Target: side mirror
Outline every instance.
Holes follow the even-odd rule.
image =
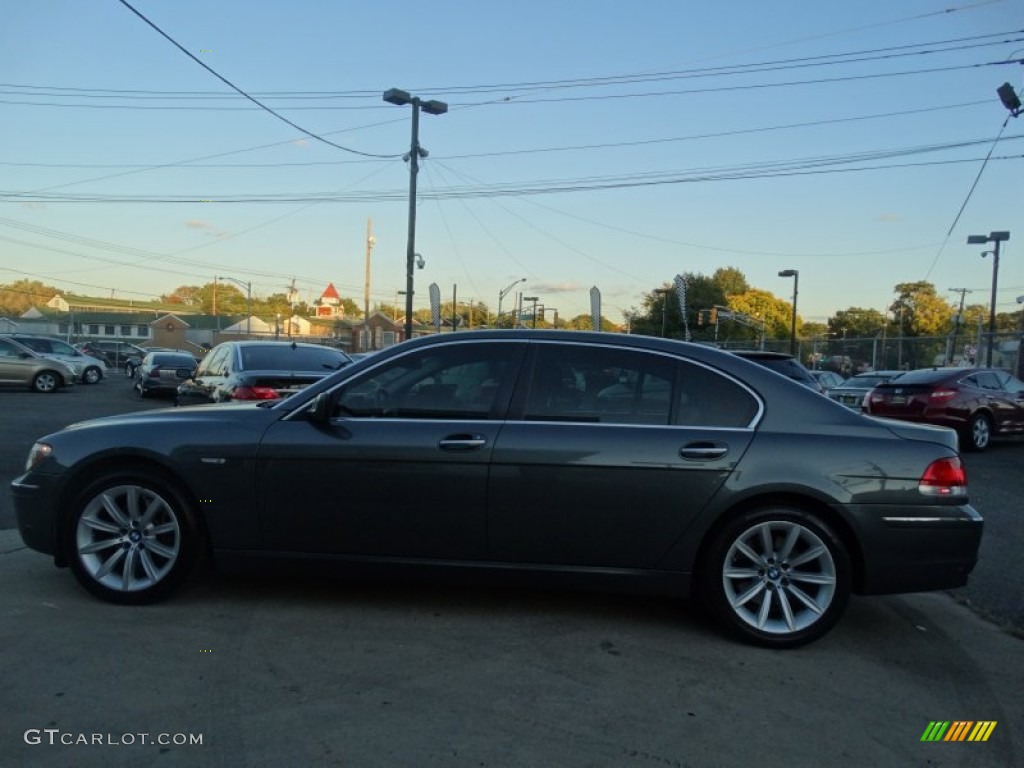
[[[327,424],[330,420],[333,410],[332,399],[329,393],[324,392],[317,395],[310,413],[312,421],[321,424]]]

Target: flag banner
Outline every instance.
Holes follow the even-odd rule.
[[[691,341],[692,339],[688,323],[686,307],[686,291],[685,278],[681,275],[676,275],[674,279],[674,283],[677,296],[679,302],[680,310],[684,332],[684,341]]]
[[[439,286],[435,283],[431,283],[429,287],[429,293],[432,323],[439,332],[441,323],[441,314],[440,291]]]

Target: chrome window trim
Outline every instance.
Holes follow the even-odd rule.
[[[555,340],[531,338],[495,338],[481,339],[464,338],[456,341],[446,341],[443,346],[471,343],[533,344],[547,344],[570,345],[588,348],[614,349],[638,353],[659,355],[677,363],[681,362],[696,365],[716,375],[722,376],[745,391],[756,402],[757,410],[746,426],[736,427],[684,425],[671,424],[659,425],[620,423],[578,422],[567,420],[545,421],[516,419],[493,420],[494,423],[551,424],[564,426],[569,424],[596,427],[628,427],[658,429],[670,428],[677,429],[749,432],[755,430],[762,419],[765,411],[763,400],[751,387],[731,374],[695,359],[660,350],[610,343],[599,343],[569,340]],[[420,419],[377,417],[364,417],[376,421],[424,422],[433,421],[447,423],[493,421],[489,419]],[[427,347],[419,347],[377,362],[358,374],[359,378],[383,365],[391,363],[408,355],[417,353]],[[283,422],[297,417],[310,409],[316,396],[281,418]],[[348,378],[319,394],[332,393],[354,379]],[[363,418],[350,416],[345,418],[363,420]]]

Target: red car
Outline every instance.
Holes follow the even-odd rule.
[[[877,385],[864,401],[864,411],[871,415],[950,427],[958,431],[963,447],[978,451],[987,448],[993,435],[1024,434],[1024,382],[999,369],[985,368],[935,368],[910,371],[891,381]]]

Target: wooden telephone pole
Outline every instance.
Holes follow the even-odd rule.
[[[366,234],[365,265],[364,300],[364,323],[363,336],[364,344],[361,345],[361,351],[369,350],[372,345],[369,325],[368,325],[370,306],[371,264],[371,255],[376,242],[375,238],[372,233],[372,218],[368,218]]]

